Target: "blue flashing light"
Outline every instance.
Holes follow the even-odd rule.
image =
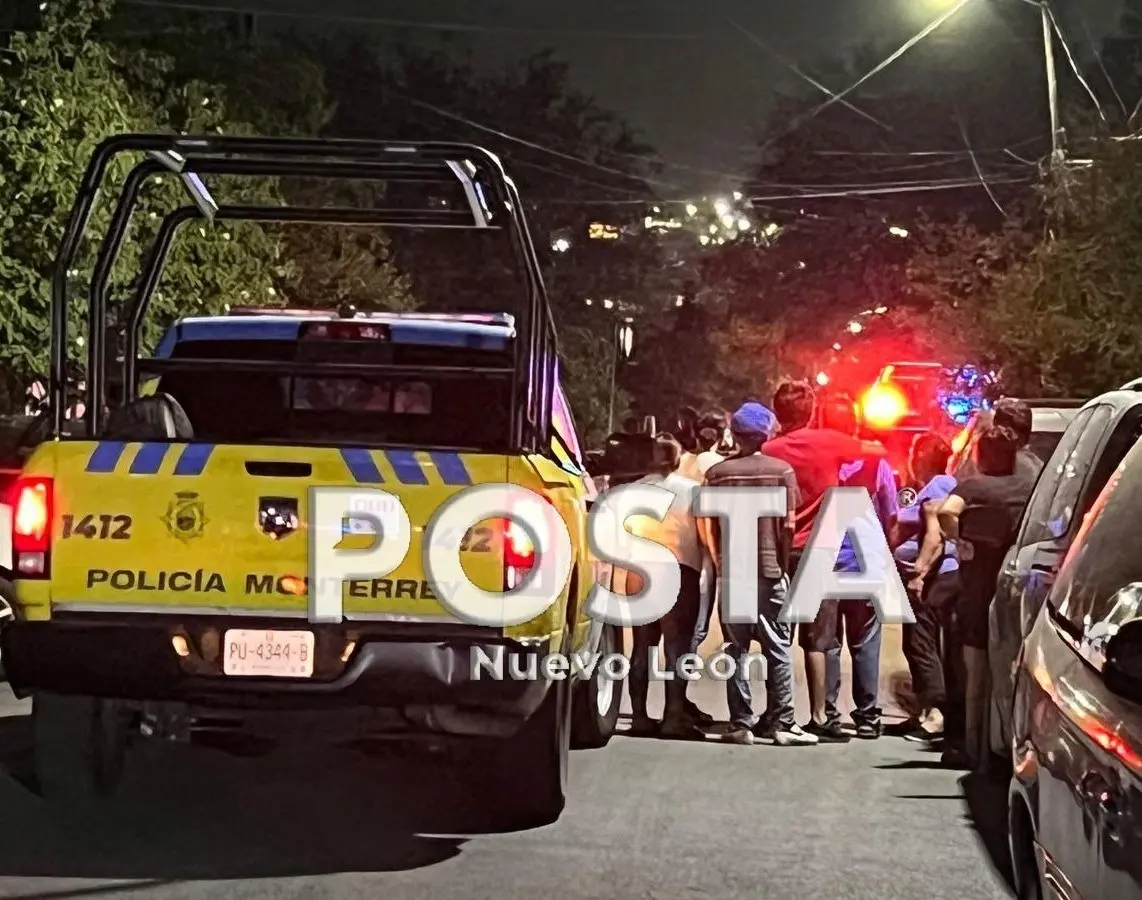
[[[970,417],[976,406],[973,402],[971,398],[960,396],[953,396],[945,399],[942,405],[944,410],[952,420],[958,424],[965,424]]]

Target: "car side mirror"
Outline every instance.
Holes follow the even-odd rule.
[[[978,506],[966,508],[959,516],[959,534],[962,539],[976,546],[999,548],[1007,548],[1013,539],[1016,526],[1010,511],[1002,508]]]
[[[1115,694],[1136,703],[1142,703],[1142,619],[1136,618],[1124,623],[1107,642],[1104,653],[1103,680],[1109,690]]]

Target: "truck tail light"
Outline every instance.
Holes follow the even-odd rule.
[[[509,519],[504,519],[504,556],[505,566],[525,571],[530,569],[534,566],[535,558],[535,549],[531,539],[522,525]]]
[[[18,577],[39,578],[47,577],[51,542],[51,530],[53,519],[53,479],[44,477],[21,477],[14,482],[9,493],[12,516],[12,544],[15,570]]]
[[[535,548],[529,535],[521,524],[510,519],[503,519],[503,537],[504,591],[510,591],[520,586],[534,566],[536,555]]]

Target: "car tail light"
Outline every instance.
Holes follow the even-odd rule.
[[[863,421],[868,426],[875,429],[889,429],[897,425],[909,412],[909,405],[903,394],[893,386],[881,383],[873,386],[865,393],[860,403],[860,410]]]
[[[43,577],[47,575],[53,517],[53,483],[51,478],[41,477],[23,477],[16,480],[10,488],[10,504],[12,512],[12,548],[16,573],[22,577]]]
[[[309,323],[303,326],[299,337],[305,340],[368,341],[386,341],[389,337],[389,328],[383,324],[354,321],[338,321],[333,322]]]

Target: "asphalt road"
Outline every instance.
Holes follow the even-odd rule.
[[[973,782],[938,767],[935,755],[895,738],[815,748],[746,747],[617,737],[603,750],[573,754],[569,807],[558,824],[515,834],[484,834],[446,767],[410,753],[373,758],[323,747],[315,733],[312,745],[288,748],[262,759],[241,759],[198,748],[163,747],[137,761],[120,798],[89,824],[52,816],[20,781],[28,776],[26,709],[0,687],[0,807],[0,897],[53,898],[101,896],[266,898],[295,897],[488,900],[558,896],[563,899],[720,897],[729,900],[845,900],[994,900],[1012,896],[994,859],[1003,859],[1003,785]],[[719,684],[703,683],[700,699],[711,713],[726,714]],[[898,634],[888,637],[886,682],[900,669]]]

